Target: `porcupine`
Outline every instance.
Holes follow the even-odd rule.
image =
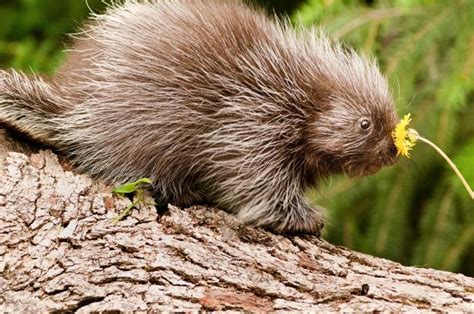
[[[0,72],[0,122],[39,143],[50,146],[70,160],[78,170],[111,182],[125,182],[147,177],[152,178],[154,191],[164,199],[178,206],[186,206],[206,201],[234,213],[245,223],[269,228],[277,232],[298,232],[319,233],[325,221],[322,208],[309,205],[303,194],[308,187],[317,186],[323,178],[339,173],[355,176],[372,174],[396,161],[396,151],[390,134],[398,119],[387,83],[375,63],[328,39],[322,32],[312,29],[294,29],[284,20],[267,16],[264,12],[237,1],[199,0],[151,0],[146,1],[126,1],[124,5],[112,4],[104,15],[96,15],[76,40],[65,63],[53,77],[30,76],[13,70]]]

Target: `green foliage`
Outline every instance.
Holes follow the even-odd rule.
[[[474,185],[474,1],[466,0],[397,0],[375,1],[369,6],[365,2],[311,0],[294,15],[295,24],[322,25],[335,37],[378,59],[393,88],[400,116],[411,111],[413,116],[413,127],[452,156],[469,183]],[[399,164],[372,177],[359,179],[338,178],[324,188],[321,197],[312,192],[312,200],[328,208],[332,223],[328,228],[327,236],[331,241],[373,254],[397,260],[404,263],[462,272],[473,276],[474,226],[474,204],[447,164],[435,151],[419,142],[413,152],[411,160],[401,160]]]
[[[1,68],[12,67],[26,71],[37,71],[51,73],[58,65],[63,55],[62,51],[71,39],[64,34],[79,31],[80,23],[89,11],[88,5],[93,11],[104,7],[100,0],[81,1],[77,0],[69,1],[45,0],[3,0],[0,6],[0,18],[2,27],[0,29],[0,64]]]
[[[139,180],[131,183],[127,183],[122,185],[118,187],[113,190],[113,193],[121,195],[129,194],[137,192],[137,190],[141,189],[144,185],[148,185],[153,184],[151,180],[147,178],[143,178]]]
[[[116,224],[122,220],[129,215],[134,208],[139,208],[143,205],[147,205],[147,202],[145,200],[145,191],[146,187],[152,184],[152,180],[147,178],[143,178],[133,182],[124,184],[116,188],[111,192],[122,197],[126,195],[129,195],[133,196],[133,202],[119,215],[112,220],[112,223]]]
[[[454,161],[458,168],[463,174],[467,182],[474,182],[474,168],[473,164],[474,148],[474,139],[470,139],[465,145],[463,145],[462,149],[457,155]],[[454,184],[459,184],[460,185],[459,181],[453,174]]]

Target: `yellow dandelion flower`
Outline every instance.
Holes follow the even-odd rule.
[[[411,114],[406,114],[397,125],[392,133],[392,137],[394,141],[395,145],[397,149],[397,156],[404,156],[410,158],[409,152],[415,145],[416,141],[418,138],[418,134],[415,130],[407,128],[411,121]]]
[[[401,155],[409,158],[409,152],[415,145],[418,140],[425,143],[429,145],[437,151],[447,162],[455,173],[459,178],[471,197],[471,199],[474,199],[474,192],[456,166],[446,154],[436,145],[427,139],[423,137],[415,130],[407,127],[411,121],[411,115],[407,113],[396,126],[392,133],[392,137],[395,145],[397,149],[397,156]]]

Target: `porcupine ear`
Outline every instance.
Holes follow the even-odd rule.
[[[0,123],[13,130],[20,133],[33,140],[43,144],[54,146],[54,139],[57,127],[53,119],[57,114],[63,112],[68,108],[67,101],[59,95],[56,87],[37,76],[28,76],[20,72],[0,70]]]

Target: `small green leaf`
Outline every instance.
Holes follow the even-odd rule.
[[[148,178],[142,178],[140,180],[122,185],[114,189],[113,193],[120,195],[129,194],[135,193],[133,203],[128,206],[120,215],[112,219],[112,223],[116,224],[131,214],[132,209],[137,208],[143,205],[150,204],[145,201],[144,196],[144,192],[143,186],[152,184],[152,180]]]
[[[122,185],[118,187],[113,190],[113,193],[118,194],[129,194],[137,192],[140,186],[144,185],[148,185],[152,183],[151,179],[145,178],[143,178],[139,180],[131,183],[127,183]]]
[[[137,181],[138,182],[142,184],[152,184],[152,180],[148,178],[143,178]]]

